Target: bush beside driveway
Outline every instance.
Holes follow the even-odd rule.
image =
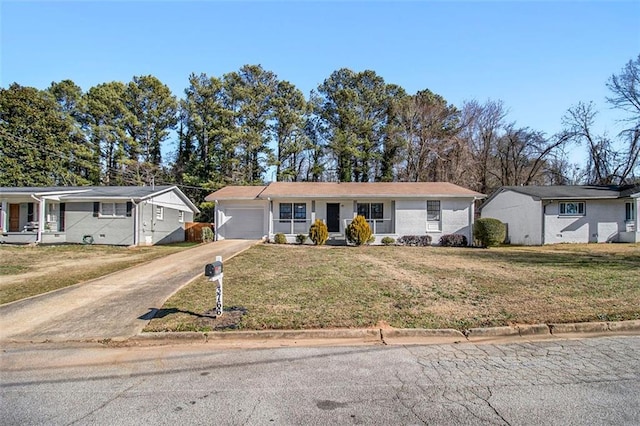
[[[584,245],[563,245],[539,247],[502,247],[485,249],[426,247],[321,247],[265,244],[254,247],[225,263],[224,315],[217,320],[208,314],[215,304],[215,285],[202,277],[171,297],[144,331],[205,331],[229,328],[254,330],[269,329],[347,328],[389,326],[400,328],[450,328],[463,329],[520,324],[556,323],[640,319],[640,245],[618,244]]]

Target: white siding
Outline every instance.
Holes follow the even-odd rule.
[[[466,236],[469,242],[471,242],[471,237],[470,214],[471,203],[469,200],[453,199],[446,199],[441,201],[442,229],[442,234],[461,234]],[[434,242],[438,242],[440,235],[438,235],[436,239],[434,233]]]
[[[399,237],[407,235],[430,235],[432,238],[432,244],[438,244],[441,236],[447,234],[461,234],[466,236],[469,242],[471,239],[471,203],[473,202],[468,199],[440,199],[440,221],[438,229],[431,229],[427,230],[427,200],[417,200],[397,200],[395,204],[396,233]]]
[[[547,205],[545,212],[545,244],[563,243],[616,242],[620,241],[620,232],[626,232],[624,200],[585,200],[585,216],[559,216],[559,202],[553,202]]]
[[[396,200],[396,232],[398,236],[411,235],[426,235],[427,217],[427,213],[426,200]]]
[[[541,201],[535,200],[530,196],[509,190],[505,190],[497,195],[482,207],[481,213],[481,217],[486,218],[494,218],[499,220],[507,225],[507,239],[511,244],[522,245],[542,245],[542,220]]]
[[[177,193],[173,191],[169,191],[152,198],[153,205],[161,206],[172,209],[179,210],[187,212],[192,212],[191,208],[189,207]]]

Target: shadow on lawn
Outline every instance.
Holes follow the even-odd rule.
[[[137,318],[143,320],[151,320],[155,318],[163,318],[169,315],[178,313],[182,313],[186,314],[200,318],[215,318],[215,315],[210,315],[209,313],[201,314],[189,311],[173,308],[165,309],[149,308],[149,312]]]
[[[238,328],[242,318],[247,312],[246,308],[239,306],[233,306],[224,309],[224,315],[217,316],[215,310],[213,309],[202,314],[176,308],[161,309],[153,308],[149,308],[149,312],[137,318],[149,321],[156,319],[160,319],[175,314],[183,313],[195,317],[192,321],[187,329],[175,330],[178,331],[205,331],[235,329]]]

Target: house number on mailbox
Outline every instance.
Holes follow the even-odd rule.
[[[217,281],[218,283],[216,290],[216,316],[221,316],[223,313],[223,265],[221,256],[217,256],[216,261],[212,263],[205,266],[205,276],[209,276],[209,281]]]

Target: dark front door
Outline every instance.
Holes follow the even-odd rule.
[[[326,208],[326,216],[328,232],[340,232],[340,203],[327,203]]]
[[[20,212],[20,204],[9,204],[9,232],[19,232]]]

